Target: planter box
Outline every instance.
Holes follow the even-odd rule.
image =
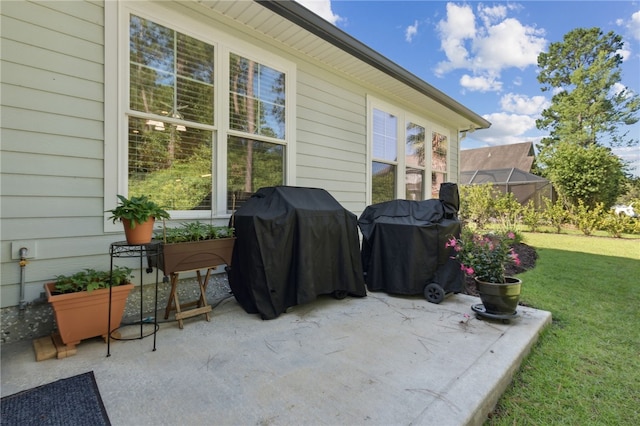
[[[98,289],[91,292],[86,291],[62,294],[52,294],[56,284],[52,282],[44,285],[48,301],[52,306],[62,342],[69,346],[74,346],[82,340],[99,336],[107,338],[107,328],[111,332],[119,327],[123,316],[127,298],[134,285],[128,284],[112,287],[111,320],[110,328],[108,322],[109,318],[109,289]]]
[[[215,239],[192,242],[170,243],[165,243],[161,245],[161,253],[158,260],[151,259],[151,265],[160,268],[166,276],[183,271],[201,270],[215,267],[224,264],[231,265],[231,260],[236,237],[229,238]]]

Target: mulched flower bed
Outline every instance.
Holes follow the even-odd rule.
[[[518,274],[535,267],[536,261],[538,256],[536,250],[532,247],[523,243],[519,243],[513,246],[514,251],[517,253],[520,260],[520,265],[518,266],[511,264],[506,266],[506,276],[512,276]],[[465,288],[461,293],[476,296],[478,296],[474,279],[471,277],[465,275]]]

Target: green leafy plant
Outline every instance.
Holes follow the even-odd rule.
[[[86,269],[71,275],[60,275],[56,276],[55,285],[55,294],[71,293],[83,291],[91,291],[102,288],[108,288],[110,283],[114,286],[117,286],[129,283],[132,277],[130,268],[116,266],[111,273],[108,271],[98,271],[94,269]]]
[[[496,196],[494,203],[494,207],[495,213],[499,222],[501,231],[505,233],[517,229],[518,225],[518,220],[521,214],[522,206],[515,197],[513,193],[507,193]]]
[[[121,195],[116,195],[121,202],[113,209],[107,211],[113,215],[108,219],[114,222],[125,219],[130,221],[130,226],[133,230],[137,224],[146,222],[149,218],[162,219],[168,219],[170,216],[168,212],[144,195],[140,196],[133,196],[129,199]]]
[[[484,228],[491,217],[494,213],[494,195],[496,191],[491,183],[477,185],[461,185],[459,189],[460,191],[460,203],[461,203],[459,215],[462,220],[474,223],[480,229]]]
[[[527,226],[531,232],[537,232],[539,228],[542,223],[543,217],[543,212],[539,211],[535,206],[534,202],[530,200],[522,209],[522,222]]]
[[[485,282],[496,283],[505,283],[505,265],[509,263],[520,264],[520,260],[512,247],[515,241],[516,235],[512,232],[501,234],[489,234],[481,235],[470,231],[465,228],[459,238],[450,237],[444,248],[452,248],[454,252],[454,258],[459,262],[463,271],[468,275]]]
[[[216,226],[196,221],[197,222],[182,223],[176,227],[168,227],[155,233],[155,238],[160,239],[167,243],[172,243],[187,242],[207,240],[234,237],[234,228],[226,226]]]
[[[567,212],[564,207],[561,201],[557,199],[555,203],[549,199],[545,197],[544,199],[545,207],[544,216],[550,225],[555,229],[556,233],[560,234],[563,226],[567,219]]]
[[[575,224],[584,235],[592,235],[593,231],[598,229],[601,224],[601,221],[604,214],[604,208],[602,203],[597,203],[594,208],[589,208],[589,206],[581,200],[578,200],[578,204],[572,216]]]
[[[628,232],[632,231],[632,218],[624,214],[619,215],[612,211],[608,211],[603,217],[601,223],[601,227],[610,235],[615,238],[620,238],[624,232]]]

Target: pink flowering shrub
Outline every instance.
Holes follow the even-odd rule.
[[[499,283],[505,283],[505,265],[508,263],[521,264],[518,255],[514,251],[512,247],[515,241],[516,236],[511,232],[503,234],[489,234],[483,235],[477,234],[465,229],[460,238],[451,237],[445,245],[445,248],[451,248],[455,254],[452,258],[456,259],[460,264],[462,269],[467,275],[472,276],[484,282]]]

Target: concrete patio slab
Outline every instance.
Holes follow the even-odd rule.
[[[2,396],[92,370],[113,425],[204,424],[231,425],[481,425],[543,329],[552,320],[549,312],[519,306],[519,316],[508,324],[476,318],[470,307],[480,299],[465,295],[452,295],[436,306],[419,297],[402,297],[370,292],[367,297],[338,300],[324,296],[312,303],[294,307],[276,319],[263,322],[257,315],[246,314],[231,296],[214,308],[211,323],[200,316],[187,320],[182,331],[174,321],[162,323],[157,335],[157,350],[152,352],[153,338],[111,342],[111,356],[106,358],[107,346],[100,338],[82,342],[73,357],[36,362],[31,341],[2,345],[1,374]]]

